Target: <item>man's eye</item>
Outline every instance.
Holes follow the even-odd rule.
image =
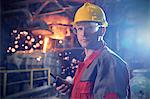
[[[81,30],[80,31],[84,29],[80,27],[81,28],[77,28],[77,30]]]
[[[96,27],[93,26],[87,26],[88,29],[92,29]]]

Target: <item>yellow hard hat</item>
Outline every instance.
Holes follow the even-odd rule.
[[[103,27],[107,27],[108,25],[107,20],[106,22],[106,17],[104,12],[103,9],[96,5],[89,3],[84,3],[84,5],[78,9],[76,13],[74,18],[74,22],[72,23],[76,24],[77,22],[86,21],[92,21],[101,23]]]

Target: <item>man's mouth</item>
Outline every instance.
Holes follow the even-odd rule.
[[[84,42],[90,41],[87,39],[82,39],[83,43]]]

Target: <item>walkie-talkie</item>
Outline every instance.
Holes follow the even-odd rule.
[[[72,86],[72,84],[67,81],[59,76],[55,76],[54,74],[50,73],[50,74],[56,81],[55,80],[56,84],[56,87],[61,86],[59,85],[65,84],[69,86]]]

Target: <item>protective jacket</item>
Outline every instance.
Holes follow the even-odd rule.
[[[105,45],[103,48],[92,53],[85,61],[80,63],[78,68],[75,74],[74,83],[73,88],[71,94],[71,99],[125,99],[129,98],[129,76],[127,68],[127,64],[116,54],[107,47]]]

